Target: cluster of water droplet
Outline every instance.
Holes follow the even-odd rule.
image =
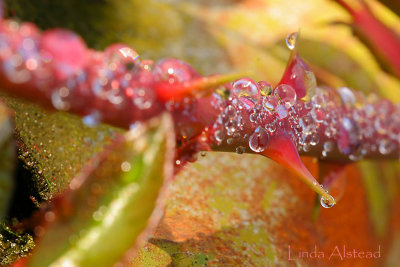
[[[0,67],[6,78],[12,83],[29,85],[40,89],[46,95],[57,110],[73,110],[85,116],[83,122],[90,126],[96,125],[105,118],[112,116],[114,111],[126,110],[126,116],[133,121],[152,116],[158,107],[153,87],[154,81],[165,74],[160,73],[160,66],[165,65],[165,62],[161,62],[155,66],[153,71],[153,62],[148,60],[139,61],[139,55],[131,48],[122,44],[112,45],[103,52],[99,52],[88,49],[82,39],[74,33],[64,30],[52,30],[41,33],[33,24],[27,23],[20,24],[11,20],[0,23]]]
[[[325,158],[332,154],[344,156],[352,160],[359,160],[370,155],[378,153],[385,155],[393,153],[400,148],[400,106],[396,106],[387,100],[381,99],[374,95],[365,96],[360,92],[344,87],[335,90],[328,87],[317,87],[313,73],[305,69],[303,80],[308,94],[302,99],[298,99],[295,88],[287,84],[280,84],[274,88],[267,82],[261,81],[257,83],[247,77],[236,81],[227,90],[231,91],[227,99],[221,98],[226,93],[215,94],[220,101],[218,107],[221,111],[216,122],[213,126],[214,132],[214,141],[220,145],[237,145],[237,152],[241,153],[247,149],[257,153],[264,151],[268,146],[269,137],[284,132],[291,137],[299,152],[315,154],[320,151],[320,157]],[[287,37],[287,46],[292,50],[295,46],[296,35],[292,34]]]
[[[273,89],[264,81],[256,83],[247,78],[236,81],[232,86],[232,92],[228,100],[221,102],[220,106],[221,112],[214,126],[214,138],[217,143],[238,144],[242,147],[242,142],[234,142],[235,139],[248,137],[248,148],[255,152],[262,152],[268,145],[269,136],[276,134],[281,131],[287,132],[297,146],[299,151],[304,153],[311,152],[317,145],[323,159],[331,153],[338,152],[352,160],[358,160],[372,153],[378,153],[386,155],[398,150],[400,137],[400,106],[396,106],[387,100],[379,99],[373,95],[366,97],[362,93],[356,92],[344,87],[336,90],[325,87],[317,87],[310,101],[296,100],[296,93],[291,86],[282,84]],[[243,132],[243,124],[249,125]],[[253,129],[251,133],[246,132],[249,128]],[[243,87],[243,83],[250,86]]]

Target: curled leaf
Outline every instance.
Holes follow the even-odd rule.
[[[115,140],[111,147],[94,160],[77,176],[71,181],[69,190],[54,201],[54,207],[44,214],[45,220],[44,224],[35,228],[35,233],[41,237],[36,250],[28,262],[27,266],[57,266],[67,264],[78,266],[109,266],[130,255],[139,246],[147,240],[148,231],[156,225],[163,211],[163,198],[166,187],[172,176],[173,140],[172,122],[169,115],[162,115]]]

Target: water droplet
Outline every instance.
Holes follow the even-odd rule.
[[[267,147],[269,142],[269,135],[267,131],[263,128],[259,126],[260,127],[257,127],[253,134],[250,136],[249,141],[249,147],[255,152],[260,152],[264,151]]]
[[[134,50],[128,46],[123,44],[114,44],[107,48],[104,53],[104,61],[107,66],[110,70],[116,71],[117,70],[122,71],[131,70],[139,65],[139,54]]]
[[[303,76],[304,78],[304,84],[306,91],[306,95],[300,100],[307,101],[308,101],[315,95],[316,91],[317,84],[315,76],[313,72],[311,71],[305,70],[305,72]]]
[[[324,143],[323,147],[325,151],[330,152],[334,149],[334,142],[332,141],[328,141],[324,142]]]
[[[343,104],[346,108],[350,108],[355,105],[356,99],[356,98],[353,93],[349,88],[345,87],[340,87],[342,88],[338,88],[337,91],[339,94]]]
[[[68,100],[67,100],[70,93],[70,90],[66,87],[61,87],[61,88],[54,90],[51,95],[51,99],[53,107],[58,110],[62,110],[64,111],[69,109],[70,108],[70,104]]]
[[[271,96],[265,97],[263,100],[263,107],[268,111],[271,113],[275,110],[279,103],[279,101],[277,97],[273,95]]]
[[[286,106],[288,108],[292,106],[296,103],[296,92],[291,85],[282,84],[275,88],[274,93],[280,100],[282,104]]]
[[[307,115],[299,119],[299,124],[302,128],[302,132],[307,135],[313,133],[315,129],[316,126],[314,121],[312,117],[308,115]]]
[[[312,111],[311,113],[313,118],[314,118],[316,122],[320,123],[324,122],[325,116],[325,110],[321,108],[315,107]]]
[[[125,161],[124,162],[123,161],[121,165],[121,169],[123,172],[127,172],[131,170],[131,164],[129,162]]]
[[[286,44],[289,49],[292,50],[295,48],[296,44],[296,42],[298,34],[297,32],[294,32],[292,33],[288,35],[287,34],[286,40]]]
[[[217,142],[222,142],[224,140],[225,136],[223,132],[224,131],[218,130],[217,129],[214,133],[214,137]]]
[[[271,95],[273,90],[272,85],[265,81],[260,81],[257,83],[259,88],[260,88],[260,94],[265,97]]]
[[[359,126],[352,119],[345,117],[344,119],[343,117],[341,124],[340,123],[339,136],[337,142],[339,150],[343,153],[347,155],[352,154],[358,149],[361,143],[361,138]]]
[[[222,100],[226,100],[228,99],[230,95],[230,91],[225,87],[223,86],[218,87],[215,91],[216,95]]]
[[[133,102],[136,107],[142,110],[150,109],[154,102],[156,97],[154,91],[149,89],[145,87],[140,87],[138,88],[134,88],[133,92],[132,99]]]
[[[241,146],[237,146],[239,147],[236,147],[236,153],[239,154],[243,154],[245,151],[245,147]]]
[[[284,119],[288,116],[288,112],[287,108],[283,105],[278,105],[276,108],[276,113],[278,117],[280,120]]]
[[[101,116],[100,112],[96,111],[95,111],[90,114],[83,117],[82,120],[82,121],[86,126],[93,127],[97,126],[100,122],[101,120]]]
[[[156,80],[160,80],[167,81],[171,83],[181,82],[188,81],[201,76],[196,72],[194,68],[185,62],[181,60],[172,58],[168,58],[158,61],[155,66],[154,65],[153,74]]]
[[[395,143],[392,141],[388,139],[383,139],[379,141],[379,152],[384,155],[390,154],[391,152],[395,150]]]
[[[310,140],[310,145],[315,146],[319,143],[320,139],[317,133],[313,133],[312,135],[311,133]]]
[[[322,196],[320,199],[321,206],[325,208],[330,208],[334,206],[335,204],[335,202],[332,196],[326,197]]]
[[[56,74],[55,76],[59,79],[65,79],[69,76],[73,75],[76,71],[82,68],[86,64],[87,60],[87,48],[84,42],[81,37],[70,31],[61,29],[52,29],[44,32],[41,39],[40,46],[43,54],[51,55],[50,56],[52,59],[52,64],[55,70]]]
[[[258,86],[256,82],[249,78],[243,78],[234,82],[232,86],[233,90],[232,91],[233,95],[237,97],[245,106],[245,107],[249,109],[254,107],[254,105],[258,103],[260,99],[260,92]]]

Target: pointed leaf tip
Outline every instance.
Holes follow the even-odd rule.
[[[282,132],[270,137],[269,147],[261,153],[263,155],[275,161],[285,167],[290,171],[296,174],[310,187],[317,193],[327,201],[333,205],[336,204],[334,198],[325,191],[313,176],[307,169],[302,162],[299,155],[295,145],[288,135]]]

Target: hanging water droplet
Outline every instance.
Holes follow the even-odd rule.
[[[294,32],[292,33],[288,35],[287,34],[286,40],[286,44],[289,49],[292,50],[295,48],[296,44],[296,42],[298,34],[297,32]]]
[[[249,141],[249,147],[255,152],[260,152],[264,151],[267,147],[269,143],[269,135],[267,131],[263,128],[259,126],[260,127],[257,127],[253,134],[250,136]]]
[[[320,199],[321,206],[325,208],[330,208],[334,206],[335,204],[335,202],[332,196],[326,197],[322,196]]]

